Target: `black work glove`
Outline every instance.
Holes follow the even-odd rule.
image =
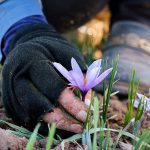
[[[34,127],[37,122],[41,119],[45,112],[50,112],[57,105],[57,101],[59,96],[62,91],[66,88],[67,84],[58,74],[52,64],[52,62],[57,62],[61,64],[68,69],[71,69],[71,58],[74,57],[77,61],[82,69],[82,70],[86,70],[85,63],[79,51],[75,48],[67,41],[56,32],[50,25],[44,24],[36,24],[27,26],[18,31],[15,36],[9,47],[9,53],[5,61],[2,74],[3,78],[3,82],[2,87],[4,104],[7,112],[17,124],[22,125],[28,128]]]

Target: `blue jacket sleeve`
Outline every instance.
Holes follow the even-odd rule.
[[[5,1],[0,1],[0,60],[2,59],[2,55],[1,46],[2,39],[4,35],[11,26],[18,21],[26,17],[34,15],[43,15],[43,13],[40,5],[39,0],[3,0]]]

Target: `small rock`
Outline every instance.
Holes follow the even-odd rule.
[[[132,146],[130,143],[119,142],[119,147],[120,145],[121,150],[132,150],[133,147]]]
[[[11,134],[9,130],[5,130],[0,128],[0,137],[3,137],[1,138],[0,139],[0,150],[9,150],[7,149],[12,150],[24,150],[25,147],[28,141],[25,137],[21,138],[22,137],[18,137],[12,134]]]

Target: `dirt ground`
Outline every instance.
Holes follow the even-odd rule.
[[[119,99],[117,96],[113,96],[110,102],[110,106],[108,112],[109,127],[115,129],[120,129],[123,124],[124,117],[125,113],[127,110],[127,101],[126,99],[120,100]],[[0,150],[9,150],[7,149],[14,150],[23,150],[26,144],[27,144],[27,140],[25,137],[21,138],[11,134],[9,130],[9,129],[6,128],[6,126],[0,125],[0,137],[3,137],[1,138],[0,139]],[[86,146],[82,146],[82,149],[81,146],[75,143],[66,143],[65,146],[65,150],[77,150],[84,149],[86,150],[87,148]],[[12,120],[6,116],[5,110],[2,103],[2,101],[0,98],[0,119],[3,120],[10,122],[12,122]],[[46,137],[45,140],[43,140],[39,142],[37,142],[35,146],[35,150],[43,150],[45,149]],[[146,128],[150,127],[150,119],[146,118],[147,121],[145,121],[142,127],[141,131],[142,131]],[[124,148],[126,147],[130,148],[130,146],[129,142],[127,147],[125,144],[127,143],[121,142],[119,143],[121,148],[119,149],[128,150]],[[56,147],[55,146],[54,150],[61,150],[61,146],[60,145]],[[101,96],[102,95],[98,95],[99,99]]]
[[[108,112],[109,128],[118,129],[119,129],[122,127],[124,119],[125,112],[127,111],[127,100],[128,99],[124,98],[119,99],[117,96],[113,96],[110,101],[110,106]],[[1,124],[0,125],[0,150],[23,150],[25,147],[28,141],[25,137],[18,137],[14,135],[11,134],[9,128]],[[87,150],[87,148],[86,146],[82,146],[76,143],[66,143],[65,146],[65,150],[78,150],[83,149]],[[14,122],[9,118],[8,118],[5,112],[5,109],[4,109],[1,97],[1,92],[0,94],[0,120],[4,120],[8,122]],[[45,139],[41,141],[37,141],[35,145],[35,150],[45,150],[46,138]],[[125,150],[129,150],[131,149],[131,145],[129,143],[123,142],[122,141],[118,144],[120,145],[120,149]],[[150,116],[148,119],[145,115],[145,120],[141,129],[141,131],[142,131],[147,128],[150,127]],[[61,150],[61,146],[59,144],[58,146],[53,149],[55,150]],[[103,97],[99,94],[98,93],[98,98],[100,99]],[[0,77],[0,90],[1,88],[1,75]],[[115,134],[114,136],[116,136]]]

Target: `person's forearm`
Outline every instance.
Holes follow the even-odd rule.
[[[0,6],[0,38],[0,50],[1,52],[2,44],[2,38],[3,38],[5,34],[11,26],[20,20],[26,17],[34,15],[43,15],[42,11],[40,7],[39,1],[37,0],[7,0],[3,1],[5,2],[1,1]],[[1,61],[2,56],[0,53],[0,59]]]
[[[34,16],[29,16],[24,18],[17,22],[13,25],[9,29],[5,34],[3,37],[2,43],[3,43],[2,47],[2,51],[5,57],[8,55],[9,51],[9,45],[11,41],[12,39],[13,41],[13,38],[18,30],[22,29],[24,26],[31,25],[31,26],[35,24],[42,23],[47,23],[47,22],[44,16],[40,15],[32,15]]]

